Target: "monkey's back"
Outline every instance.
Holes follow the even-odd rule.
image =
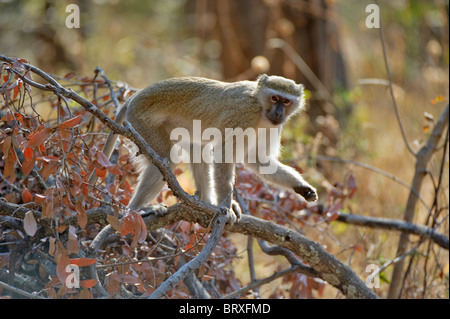
[[[165,125],[172,127],[186,127],[186,121],[201,120],[203,128],[220,126],[229,128],[242,127],[254,127],[258,122],[261,115],[261,108],[258,104],[254,94],[257,86],[256,82],[248,81],[229,83],[198,77],[183,77],[170,79],[158,82],[138,92],[132,96],[128,107],[127,118],[132,117],[134,121],[143,121],[150,124]]]

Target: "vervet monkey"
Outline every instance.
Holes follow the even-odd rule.
[[[162,157],[169,159],[172,169],[176,166],[170,159],[171,148],[175,143],[170,137],[172,130],[182,127],[192,134],[194,120],[200,120],[203,127],[219,129],[224,138],[226,128],[258,129],[278,128],[277,144],[270,148],[270,162],[276,166],[272,174],[262,174],[260,169],[266,164],[257,160],[252,164],[247,160],[244,164],[266,180],[289,190],[293,190],[310,202],[318,199],[316,189],[307,183],[296,170],[283,164],[278,161],[281,128],[293,114],[303,108],[303,85],[298,85],[294,81],[277,76],[260,75],[256,81],[244,81],[229,83],[197,77],[174,78],[156,83],[135,93],[125,103],[116,116],[116,122],[121,123],[126,119],[153,149]],[[235,214],[239,216],[240,211],[233,203],[232,197],[235,171],[235,162],[215,161],[211,164],[204,162],[190,164],[191,170],[200,200],[233,209]],[[142,208],[159,194],[164,184],[161,172],[145,158],[142,161],[142,169],[135,192],[128,206],[132,209]],[[104,146],[104,153],[109,159],[118,136],[111,132]],[[255,150],[258,146],[248,145],[244,149],[245,154],[251,149]],[[204,145],[208,140],[196,141]],[[257,138],[261,138],[258,133]]]

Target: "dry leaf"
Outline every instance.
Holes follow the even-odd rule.
[[[120,220],[116,217],[112,215],[107,215],[107,218],[106,218],[108,222],[112,227],[113,229],[117,231],[121,231],[121,224]]]
[[[33,211],[29,211],[25,214],[24,221],[24,229],[27,235],[32,236],[34,236],[37,230],[37,223],[32,212]]]
[[[67,250],[69,255],[72,254],[77,254],[79,250],[78,242],[78,238],[76,234],[76,228],[70,225],[69,228],[69,235],[67,245]]]

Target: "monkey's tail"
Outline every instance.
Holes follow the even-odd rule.
[[[110,132],[105,143],[103,150],[103,152],[108,159],[109,159],[113,151],[115,145],[119,135],[115,134],[112,130]],[[128,99],[120,109],[116,116],[115,121],[117,124],[122,125],[125,119],[128,106],[131,99]]]
[[[118,134],[116,134],[112,131],[110,131],[110,132],[105,143],[103,150],[102,150],[105,156],[109,159],[111,156],[118,138]],[[115,121],[117,124],[121,125],[124,121],[126,116],[126,112],[131,98],[129,98],[123,105],[120,109],[116,116]],[[95,169],[89,179],[89,184],[93,185],[96,181],[96,178]]]

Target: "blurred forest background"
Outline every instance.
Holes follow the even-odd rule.
[[[237,1],[205,0],[123,1],[119,0],[65,1],[35,0],[0,0],[0,54],[23,58],[43,70],[61,78],[72,73],[78,76],[91,76],[98,65],[114,83],[124,82],[131,88],[139,89],[163,79],[182,76],[199,76],[228,81],[251,80],[261,73],[282,75],[304,84],[308,92],[307,110],[292,120],[284,131],[282,141],[284,163],[293,163],[302,168],[307,179],[318,187],[320,200],[325,205],[330,204],[329,195],[334,189],[342,189],[351,176],[357,185],[355,194],[338,209],[342,213],[403,220],[410,189],[400,183],[410,185],[415,171],[415,159],[404,140],[394,111],[379,29],[366,27],[366,7],[374,1],[346,0],[259,0]],[[417,152],[428,139],[434,124],[448,103],[449,85],[449,54],[448,1],[391,0],[379,2],[386,51],[393,83],[393,91],[405,135],[411,148]],[[367,278],[366,267],[370,264],[382,265],[396,257],[400,233],[393,231],[360,227],[336,221],[325,223],[313,219],[301,225],[301,232],[324,246],[363,278]],[[407,277],[403,278],[401,296],[405,298],[448,298],[449,251],[428,243],[404,259],[410,270]],[[438,231],[448,236],[448,155],[447,140],[439,142],[440,152],[429,163],[430,176],[442,176],[442,186],[436,196],[436,179],[425,178],[420,194],[429,207],[439,200]],[[281,279],[259,289],[263,297],[336,297],[334,288],[300,294],[282,292],[290,282]],[[245,251],[247,242],[242,235],[232,234],[230,240],[236,248],[236,257],[232,262],[235,277],[242,283],[250,282]],[[255,248],[255,263],[258,276],[267,276],[278,270],[283,258],[267,256]],[[66,6],[71,3],[77,3],[81,9],[80,29],[70,29],[65,26]],[[418,202],[413,220],[415,224],[432,226],[429,209]],[[388,297],[393,265],[381,272],[381,287],[374,290],[379,296]],[[39,103],[35,110],[46,118],[55,118],[56,112],[45,103]],[[190,193],[195,192],[188,173],[183,173],[179,178]]]

